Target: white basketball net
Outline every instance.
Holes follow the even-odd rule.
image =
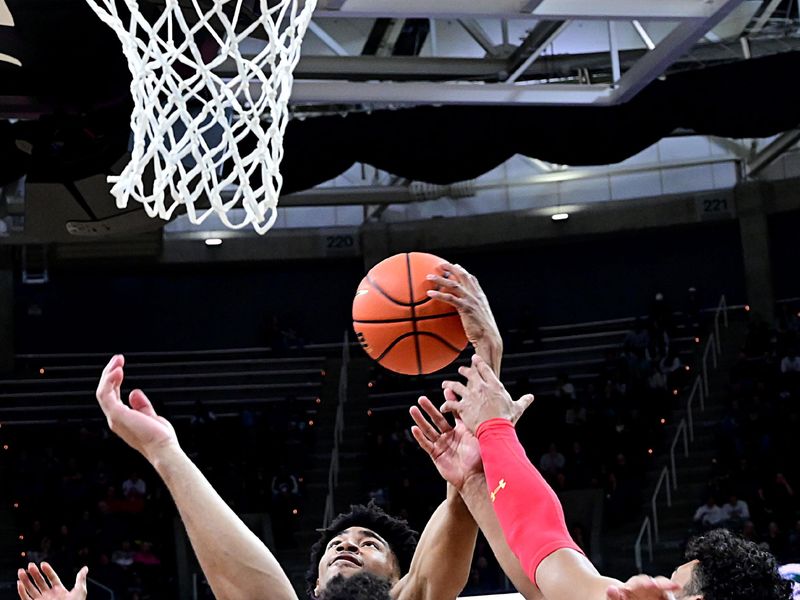
[[[184,204],[190,221],[197,224],[215,213],[227,227],[238,229],[251,224],[260,235],[274,225],[282,180],[279,168],[283,155],[283,136],[289,119],[288,106],[295,68],[300,56],[300,47],[317,0],[255,0],[257,17],[239,25],[242,0],[206,0],[204,9],[198,0],[167,0],[162,12],[150,23],[141,13],[139,0],[121,0],[131,15],[118,13],[117,0],[86,0],[99,17],[118,34],[133,77],[131,89],[135,106],[131,119],[133,146],[131,159],[121,175],[108,178],[118,207],[125,208],[130,198],[142,203],[149,216],[170,219],[177,207]],[[261,28],[266,32],[266,45],[256,56],[243,57],[239,45]],[[219,46],[217,55],[203,59],[197,38],[209,39]],[[235,64],[235,75],[228,81],[213,72],[224,64]],[[255,150],[240,153],[239,143],[248,136],[255,140]],[[235,223],[229,219],[229,209],[244,208],[245,219]],[[251,176],[260,174],[260,183],[253,187]],[[209,141],[210,130],[218,131],[216,140]],[[210,208],[197,206],[208,201]]]

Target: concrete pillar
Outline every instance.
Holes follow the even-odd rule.
[[[770,243],[767,216],[765,208],[769,187],[755,182],[738,185],[735,191],[737,211],[740,229],[747,298],[752,310],[769,323],[774,322],[775,310],[775,302],[770,255]]]
[[[14,287],[12,254],[10,246],[0,246],[0,373],[9,372],[14,368],[14,343],[13,316]]]

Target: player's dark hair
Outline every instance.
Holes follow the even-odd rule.
[[[746,540],[725,529],[716,529],[691,540],[687,546],[686,560],[699,560],[693,571],[692,578],[683,591],[685,595],[700,594],[706,600],[788,600],[791,596],[791,588],[789,582],[780,577],[774,556],[754,543]]]
[[[387,542],[392,553],[396,556],[401,576],[408,572],[418,539],[418,533],[410,528],[406,521],[389,515],[371,501],[368,505],[352,505],[350,511],[339,515],[325,528],[320,531],[320,537],[311,548],[309,568],[306,573],[306,588],[309,598],[315,598],[314,591],[318,577],[318,565],[326,549],[328,542],[341,532],[351,527],[362,527],[373,531],[381,536]]]
[[[340,574],[331,579],[321,594],[319,600],[391,600],[390,592],[391,584],[387,579],[365,571],[361,571],[350,577],[345,577]]]

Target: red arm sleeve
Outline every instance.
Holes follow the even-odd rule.
[[[540,563],[549,555],[557,550],[567,548],[584,553],[573,541],[568,531],[560,502],[554,492],[528,459],[518,439],[513,424],[504,419],[492,419],[481,424],[476,433],[479,441],[486,479],[492,503],[510,548],[520,561],[521,565],[532,582],[536,584],[536,571]]]

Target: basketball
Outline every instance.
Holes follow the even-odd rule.
[[[373,267],[359,285],[355,295],[352,312],[355,332],[361,345],[369,356],[391,371],[408,375],[428,374],[440,370],[453,362],[467,345],[467,340],[458,311],[444,302],[428,297],[427,291],[435,288],[435,284],[425,278],[429,273],[437,273],[437,268],[444,260],[432,254],[413,252],[397,254],[384,260]]]

